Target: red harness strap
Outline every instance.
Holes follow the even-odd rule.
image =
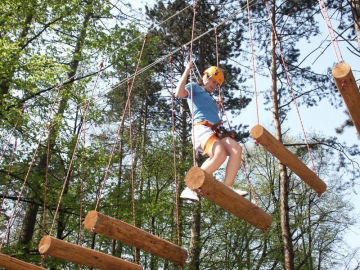
[[[226,131],[222,125],[222,122],[220,121],[214,124],[212,124],[206,120],[204,120],[193,124],[196,125],[204,125],[210,127],[214,133],[207,141],[204,146],[204,150],[203,155],[208,154],[211,147],[216,140],[217,139],[222,139],[226,137],[231,137],[229,138],[235,139],[235,136],[233,132],[231,130],[230,132]]]
[[[223,123],[220,121],[214,124],[212,124],[206,120],[205,120],[198,122],[193,125],[204,125],[210,127],[215,133],[216,131],[216,129],[219,128],[217,127]]]

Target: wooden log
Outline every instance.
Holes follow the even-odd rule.
[[[183,266],[187,258],[187,251],[179,246],[158,237],[122,221],[102,214],[95,211],[90,211],[85,218],[84,224],[85,228],[91,231],[105,236],[119,241],[126,244],[133,246],[173,262],[178,265]]]
[[[264,147],[272,154],[291,170],[295,173],[305,182],[312,188],[317,191],[319,196],[326,191],[327,187],[325,183],[311,170],[282,144],[263,127],[261,125],[257,125],[252,128],[250,133],[253,138]]]
[[[49,236],[44,236],[41,240],[39,244],[39,252],[42,254],[49,255],[61,259],[75,263],[95,268],[103,269],[108,270],[116,269],[137,270],[143,270],[142,266],[121,259],[92,249],[80,246]]]
[[[357,85],[350,66],[349,64],[343,62],[338,64],[333,68],[332,72],[336,85],[340,92],[343,98],[351,118],[355,126],[359,136],[360,136],[360,95],[358,85]]]
[[[231,189],[215,179],[214,177],[198,167],[192,167],[185,176],[185,182],[188,187],[193,190],[201,190],[201,194],[202,196],[218,205],[236,216],[243,219],[252,225],[264,231],[266,231],[270,226],[272,222],[271,216],[255,205]]]
[[[0,266],[10,270],[45,270],[45,268],[29,263],[25,262],[7,255],[0,253]]]

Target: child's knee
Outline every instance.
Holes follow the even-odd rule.
[[[217,159],[218,160],[224,162],[226,160],[227,156],[225,147],[224,147],[220,144],[221,145],[217,145],[219,146],[215,148],[217,149],[215,149],[213,158]]]
[[[235,158],[239,160],[240,163],[242,160],[242,148],[239,144],[238,146],[234,148],[231,155]]]

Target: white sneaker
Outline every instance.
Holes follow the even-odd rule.
[[[248,193],[249,192],[238,189],[233,188],[231,189],[240,195],[244,197],[248,195]]]
[[[188,187],[186,187],[182,192],[180,196],[180,198],[184,199],[188,199],[192,200],[199,201],[199,198],[197,194],[192,190]]]

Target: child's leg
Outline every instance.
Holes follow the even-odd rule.
[[[212,174],[223,164],[227,157],[227,152],[221,140],[217,139],[216,139],[213,144],[210,148],[208,153],[209,157],[202,165],[201,168],[207,172],[207,173]]]
[[[224,184],[228,186],[232,186],[236,177],[237,173],[241,166],[242,160],[242,148],[236,141],[229,137],[226,137],[221,140],[222,145],[225,149],[226,152],[229,157],[228,162],[226,168],[226,172],[225,177]]]

